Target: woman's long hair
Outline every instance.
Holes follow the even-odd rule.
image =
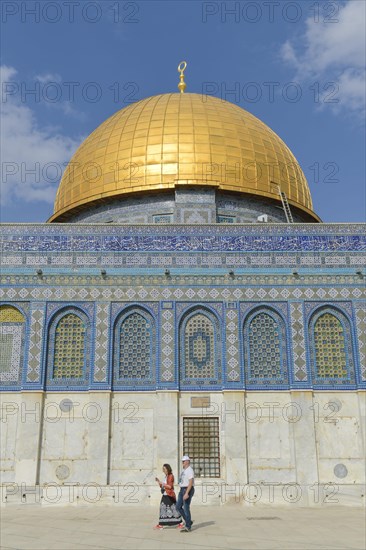
[[[168,464],[164,464],[163,467],[165,467],[167,469],[168,475],[172,474],[172,469],[170,465]]]

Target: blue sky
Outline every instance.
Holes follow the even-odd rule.
[[[288,145],[299,161],[309,182],[315,210],[324,222],[362,222],[366,216],[365,189],[365,68],[365,1],[355,0],[334,2],[282,1],[205,2],[197,1],[78,1],[62,2],[34,1],[2,1],[2,150],[1,222],[43,222],[50,216],[61,170],[83,139],[108,117],[134,100],[157,94],[177,91],[177,64],[184,59],[189,63],[186,71],[187,91],[200,93],[206,90],[209,82],[214,95],[236,103],[268,124]]]

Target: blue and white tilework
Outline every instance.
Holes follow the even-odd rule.
[[[292,343],[293,367],[294,371],[294,380],[297,382],[306,382],[308,379],[306,361],[306,353],[304,329],[303,310],[303,303],[299,302],[291,302],[290,304],[291,327]]]
[[[109,323],[110,319],[110,303],[106,302],[98,302],[96,305],[95,332],[94,370],[93,379],[95,383],[108,383],[108,349],[110,325]]]
[[[362,303],[360,302],[355,304],[356,325],[359,349],[360,371],[361,380],[365,382],[366,380],[366,302]]]
[[[366,327],[364,304],[365,288],[362,270],[366,241],[364,226],[357,224],[252,224],[177,225],[172,223],[151,225],[33,224],[4,224],[1,229],[1,258],[2,264],[0,299],[12,304],[23,303],[29,308],[24,349],[23,380],[11,389],[42,389],[52,336],[50,324],[54,318],[68,308],[82,309],[90,324],[88,357],[92,376],[86,369],[83,381],[77,384],[53,384],[49,378],[46,389],[113,389],[120,391],[163,389],[210,390],[245,388],[249,390],[261,389],[312,388],[320,389],[366,387],[366,375],[364,334]],[[341,384],[316,381],[310,369],[312,362],[309,323],[319,307],[334,307],[348,319],[351,346],[347,348],[355,375]],[[141,308],[150,313],[155,325],[154,366],[144,380],[132,376],[132,380],[112,379],[117,367],[114,345],[116,321],[126,308]],[[256,308],[268,308],[280,322],[281,358],[281,375],[270,381],[248,376],[246,352],[250,338],[244,334],[244,322]],[[200,320],[201,339],[196,341],[197,355],[186,362],[182,325],[194,309],[208,314],[214,328],[209,335]],[[206,365],[202,363],[205,350],[214,351]],[[193,362],[198,374],[208,368],[207,377],[193,376]]]
[[[241,383],[240,355],[238,327],[238,313],[237,302],[227,302],[225,310],[226,322],[226,336],[225,340],[226,344],[226,381],[229,388],[231,383]]]
[[[160,315],[161,323],[161,357],[160,378],[159,382],[162,384],[171,383],[175,381],[176,374],[174,351],[175,330],[174,317],[175,314],[174,309],[175,304],[171,301],[162,301]]]
[[[30,326],[29,347],[26,379],[27,383],[36,384],[41,384],[42,350],[44,346],[44,335],[45,313],[46,306],[44,302],[31,302],[30,313]]]

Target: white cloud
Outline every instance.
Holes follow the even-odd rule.
[[[66,115],[81,121],[84,121],[86,118],[85,114],[79,110],[74,108],[71,100],[62,98],[66,93],[66,89],[63,88],[61,76],[57,73],[38,74],[34,77],[36,82],[40,84],[40,96],[42,99],[43,105],[47,108],[56,110],[60,110]],[[47,92],[48,85],[52,86],[51,92]],[[56,101],[52,98],[59,93],[59,97]],[[48,97],[48,93],[51,93],[52,100]]]
[[[48,74],[40,75],[36,75],[35,79],[41,83],[43,84],[47,83],[52,82],[60,83],[61,81],[62,80],[60,75],[56,73],[55,74],[47,73]]]
[[[365,107],[365,37],[366,3],[361,0],[351,0],[346,3],[338,4],[340,10],[331,17],[338,22],[328,22],[321,10],[324,6],[320,4],[320,16],[317,22],[312,16],[307,19],[305,33],[294,40],[285,42],[281,49],[282,59],[296,69],[296,77],[300,82],[314,78],[322,79],[323,83],[334,81],[339,87],[338,96],[339,100],[338,104],[330,103],[337,111],[344,110],[352,111],[358,114],[364,113]]]
[[[34,111],[14,96],[8,94],[1,97],[1,111],[2,123],[1,127],[2,171],[0,200],[3,205],[18,201],[23,201],[28,203],[42,201],[48,203],[53,203],[61,172],[81,141],[63,135],[53,127],[42,128],[38,123]],[[14,78],[17,73],[15,68],[1,65],[0,70],[2,92],[4,89],[3,84],[14,82]]]

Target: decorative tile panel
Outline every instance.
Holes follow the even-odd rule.
[[[141,226],[135,225],[124,226],[108,225],[103,226],[66,224],[59,225],[45,224],[17,225],[7,224],[2,227],[1,252],[63,252],[67,251],[80,252],[136,251],[215,251],[231,252],[236,251],[294,251],[302,254],[311,251],[322,252],[362,251],[366,250],[366,235],[361,224],[334,225],[320,224],[274,224],[269,227],[254,224],[242,225],[232,224],[228,225],[216,224],[210,226],[164,225]]]
[[[108,352],[110,323],[110,303],[98,302],[96,306],[95,335],[95,345],[94,368],[94,382],[99,383],[108,383]]]
[[[162,354],[161,358],[160,379],[160,383],[171,383],[175,381],[175,371],[174,340],[175,336],[174,317],[174,307],[173,302],[162,302],[161,305],[162,310],[161,313],[161,343],[164,348]]]
[[[240,373],[240,357],[239,353],[238,326],[238,317],[237,304],[234,302],[226,305],[226,380],[228,383],[239,382],[241,378]]]
[[[360,305],[355,306],[356,323],[358,342],[359,351],[360,369],[361,380],[366,382],[366,305]]]
[[[291,327],[292,341],[293,361],[294,365],[294,378],[295,382],[306,382],[308,379],[306,364],[306,353],[303,316],[303,304],[301,303],[292,302],[290,305]]]
[[[45,333],[44,334],[45,314],[46,304],[41,302],[31,302],[30,323],[29,346],[27,366],[26,382],[32,384],[41,384],[42,368],[42,352]]]

